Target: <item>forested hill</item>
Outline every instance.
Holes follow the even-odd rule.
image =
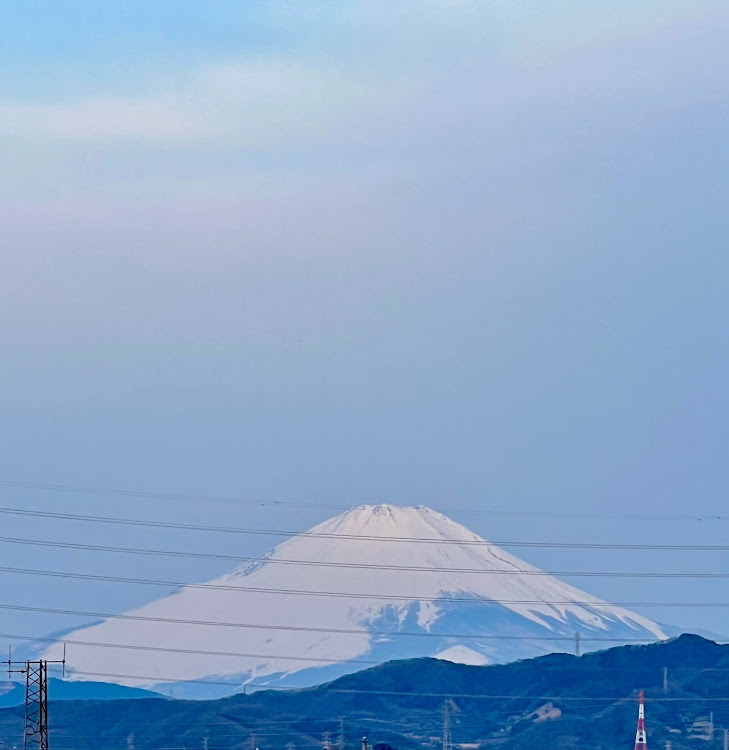
[[[346,748],[356,750],[364,734],[371,745],[384,742],[399,748],[434,747],[441,743],[444,704],[448,701],[454,744],[477,745],[486,748],[551,748],[601,750],[632,747],[635,733],[638,690],[645,689],[648,743],[651,750],[663,749],[670,740],[672,749],[720,750],[725,726],[729,728],[729,647],[690,634],[670,641],[646,646],[624,646],[577,657],[561,653],[499,666],[481,667],[461,665],[433,659],[396,661],[350,675],[316,688],[293,691],[265,691],[213,701],[135,700],[50,702],[51,750],[125,750],[130,744],[137,750],[173,748],[220,750],[257,747],[261,750],[307,750],[321,747],[325,732],[337,740],[342,716]],[[22,708],[0,710],[0,748],[11,748],[22,742]]]

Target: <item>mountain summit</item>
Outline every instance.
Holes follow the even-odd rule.
[[[131,612],[69,634],[66,640],[84,642],[68,647],[69,666],[76,680],[99,672],[124,685],[159,689],[176,682],[175,695],[206,696],[235,692],[247,685],[310,685],[389,659],[434,656],[456,662],[483,664],[572,649],[571,639],[578,631],[589,647],[591,638],[622,640],[667,638],[661,626],[635,613],[606,603],[541,571],[488,542],[440,513],[424,507],[366,505],[352,509],[286,541],[256,561],[241,566],[207,584],[190,585]],[[58,644],[47,651],[48,658],[57,657]]]

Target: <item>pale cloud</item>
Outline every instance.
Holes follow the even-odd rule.
[[[86,143],[127,140],[132,142],[176,145],[209,144],[261,147],[286,141],[298,142],[325,135],[333,128],[343,125],[357,115],[364,115],[368,107],[382,106],[393,93],[399,82],[359,76],[296,63],[234,62],[203,67],[182,87],[175,92],[135,98],[108,97],[51,104],[0,104],[0,134],[23,140],[82,141]]]
[[[339,143],[377,141],[382,136],[443,122],[444,108],[455,107],[476,112],[506,106],[515,101],[539,95],[539,85],[550,85],[550,69],[557,68],[560,85],[570,85],[572,67],[580,67],[595,48],[622,44],[633,35],[644,35],[682,21],[691,10],[683,0],[663,4],[661,18],[627,4],[594,4],[589,11],[549,4],[537,10],[533,4],[477,3],[470,0],[435,0],[386,8],[379,2],[355,3],[309,16],[289,3],[272,4],[273,21],[289,34],[293,23],[302,25],[298,45],[255,57],[244,55],[200,64],[183,75],[175,86],[142,86],[144,95],[108,95],[33,102],[0,101],[0,135],[23,142],[81,142],[86,145],[127,142],[142,145],[260,148],[328,140],[334,135]]]
[[[162,97],[155,99],[130,99],[108,98],[63,104],[7,105],[0,106],[0,131],[6,135],[27,139],[34,138],[64,140],[112,139],[126,138],[136,140],[141,139],[187,141],[200,137],[209,131],[201,114],[182,105],[172,97]]]
[[[223,0],[210,4],[130,1],[119,6],[129,28],[121,41],[106,13],[89,15],[87,27],[68,20],[62,45],[33,45],[44,70],[8,64],[15,94],[0,93],[0,303],[5,474],[101,486],[184,487],[233,496],[383,498],[412,504],[462,495],[479,508],[487,497],[522,498],[525,512],[555,497],[578,510],[659,497],[674,508],[700,491],[717,498],[726,488],[727,409],[709,394],[725,394],[727,310],[725,229],[726,1],[667,0]],[[256,7],[243,34],[180,28],[177,10],[211,15],[233,5]],[[91,59],[74,34],[114,41],[103,60]]]

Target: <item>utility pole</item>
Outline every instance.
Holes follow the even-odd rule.
[[[714,712],[712,711],[710,712],[709,725],[709,740],[713,742],[714,736]]]
[[[64,643],[63,660],[43,660],[19,662],[12,659],[12,647],[9,647],[7,665],[9,677],[14,673],[25,674],[26,681],[24,740],[24,750],[49,750],[48,733],[48,664],[62,664],[65,677],[65,664],[66,660]]]
[[[580,658],[581,652],[581,636],[579,632],[575,632],[574,642],[575,646],[575,656]]]
[[[723,733],[723,750],[729,750],[729,729],[724,728]]]
[[[668,694],[668,667],[664,665],[663,670],[663,690],[664,694]]]
[[[325,732],[323,736],[323,750],[331,750],[331,745],[330,734],[329,732]]]

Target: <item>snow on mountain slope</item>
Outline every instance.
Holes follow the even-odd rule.
[[[250,683],[311,684],[391,658],[442,655],[445,659],[490,662],[568,649],[571,644],[552,639],[581,633],[588,642],[590,635],[620,639],[667,637],[659,625],[641,616],[602,601],[560,581],[487,542],[463,526],[430,509],[381,505],[356,507],[280,544],[260,560],[240,567],[202,587],[189,586],[127,614],[139,619],[110,619],[67,635],[67,641],[160,647],[167,652],[81,645],[68,646],[69,666],[79,680],[89,673],[130,676],[114,678],[119,684],[160,689],[169,679],[188,684],[187,695],[233,692],[236,686]],[[191,680],[229,680],[233,686],[203,689]],[[46,654],[50,659],[59,656],[56,644]],[[184,653],[189,650],[215,652],[211,654]],[[395,631],[412,635],[384,635]],[[183,623],[158,620],[194,620]]]

